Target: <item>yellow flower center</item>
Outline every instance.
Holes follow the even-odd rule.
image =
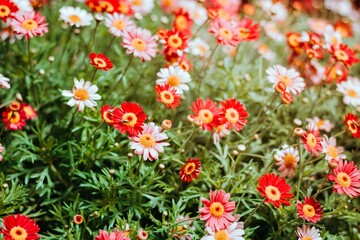
[[[317,143],[316,137],[311,133],[309,133],[307,137],[306,144],[307,142],[307,144],[310,148],[311,149],[315,148],[315,147]]]
[[[132,45],[136,50],[140,51],[144,51],[146,48],[146,44],[144,40],[140,38],[134,38],[132,41]]]
[[[239,114],[234,108],[230,108],[226,110],[225,117],[227,120],[228,121],[232,123],[237,123],[239,119]]]
[[[229,235],[226,230],[220,230],[216,232],[215,235],[215,240],[230,240]]]
[[[315,215],[315,211],[314,207],[308,204],[305,204],[303,207],[303,212],[305,216],[310,218],[314,216]]]
[[[126,26],[125,22],[119,19],[120,20],[117,20],[113,22],[113,26],[119,30],[123,30]]]
[[[20,114],[17,112],[12,111],[8,113],[7,118],[10,122],[11,123],[18,123],[20,120]]]
[[[226,40],[231,40],[233,38],[233,34],[232,33],[229,29],[225,28],[220,28],[219,32],[221,37]]]
[[[355,90],[351,89],[348,89],[350,90],[346,90],[348,91],[346,92],[348,96],[355,98],[357,97],[357,92]]]
[[[74,95],[74,99],[77,100],[85,101],[85,100],[89,99],[89,95],[87,90],[83,89],[79,89],[75,91]]]
[[[299,36],[297,35],[293,34],[288,37],[289,44],[293,47],[298,47],[299,45],[299,40],[298,42]]]
[[[102,9],[105,9],[106,12],[112,12],[114,11],[114,7],[110,2],[106,1],[101,1],[100,4],[99,4]]]
[[[338,156],[338,151],[336,147],[332,146],[328,146],[328,150],[327,152],[330,157],[335,158]]]
[[[288,87],[291,83],[292,82],[290,78],[288,76],[282,75],[280,76],[279,77],[279,81],[285,83],[286,86]]]
[[[103,68],[107,66],[106,61],[105,61],[101,58],[94,58],[93,62],[94,60],[94,63],[98,66],[96,67]]]
[[[345,51],[341,50],[336,50],[334,54],[337,59],[337,60],[341,61],[345,61],[349,60],[349,56],[348,55]]]
[[[347,123],[348,129],[349,129],[351,133],[356,133],[357,131],[357,127],[356,123],[352,120],[348,120]]]
[[[265,188],[265,192],[267,197],[268,198],[273,201],[276,201],[280,199],[281,195],[281,194],[278,188],[277,188],[273,186],[270,185]]]
[[[293,168],[296,161],[296,159],[294,155],[289,153],[287,153],[284,158],[284,164],[286,167],[287,168]]]
[[[186,29],[187,27],[188,26],[186,17],[182,15],[180,15],[176,17],[175,21],[175,25],[177,29],[182,30]]]
[[[213,120],[213,114],[210,110],[204,109],[203,109],[199,111],[199,116],[201,120],[205,123],[211,123]]]
[[[137,6],[141,6],[142,4],[142,0],[134,0],[132,1],[133,5]]]
[[[319,128],[323,126],[325,122],[324,120],[320,120],[316,122],[316,126]]]
[[[150,134],[143,134],[139,139],[139,143],[145,147],[147,148],[152,147],[155,145],[155,141],[154,137]]]
[[[8,16],[9,16],[9,15],[11,11],[9,7],[5,5],[0,5],[0,17],[2,18]]]
[[[337,180],[339,184],[343,187],[349,187],[351,183],[351,180],[349,175],[343,172],[341,172],[337,174]]]
[[[37,28],[38,26],[37,22],[31,19],[29,19],[25,20],[22,24],[22,26],[25,30],[30,31],[31,31]]]
[[[18,226],[11,228],[10,232],[10,236],[11,236],[13,240],[26,240],[26,239],[28,235],[27,231],[23,228]]]
[[[161,102],[165,103],[166,104],[172,104],[174,102],[174,98],[173,94],[169,91],[165,91],[167,90],[163,91],[160,94]]]
[[[112,121],[113,114],[112,112],[106,111],[105,113],[104,111],[103,117],[106,123],[113,123],[114,121],[113,119]]]
[[[309,236],[305,236],[300,240],[313,240],[313,238]]]
[[[218,217],[222,217],[224,212],[224,207],[221,203],[217,202],[213,202],[210,206],[210,211],[211,215],[218,218]]]
[[[75,15],[71,15],[69,18],[72,23],[77,23],[81,21],[79,20],[81,20],[79,16]]]
[[[173,48],[177,48],[181,47],[183,43],[182,39],[179,36],[173,35],[169,37],[168,41],[168,45]]]
[[[174,75],[172,75],[168,77],[167,82],[170,86],[174,87],[178,86],[181,82],[181,80],[178,76]]]
[[[195,163],[191,162],[189,163],[187,163],[184,169],[184,173],[187,175],[191,175],[194,171],[196,167]]]
[[[239,38],[243,39],[247,39],[248,38],[250,34],[250,30],[246,28],[240,27],[239,30],[239,35],[238,33]]]
[[[122,120],[123,120],[125,125],[132,127],[136,124],[137,120],[137,118],[135,114],[133,113],[126,113],[122,116]]]

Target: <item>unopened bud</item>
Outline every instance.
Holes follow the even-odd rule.
[[[44,75],[45,74],[45,70],[44,69],[40,69],[39,72],[40,75]]]
[[[194,119],[189,115],[188,114],[187,119],[189,122],[194,122]]]
[[[302,121],[299,119],[295,118],[294,121],[295,124],[299,126],[303,125],[302,124]]]
[[[294,98],[292,94],[287,92],[284,92],[282,95],[281,102],[284,104],[289,104],[293,102],[294,100]]]
[[[240,153],[236,150],[233,150],[233,155],[238,155]]]
[[[259,139],[259,135],[258,134],[254,134],[254,139],[257,140]]]
[[[172,121],[168,119],[166,119],[162,121],[161,126],[163,130],[167,130],[171,128],[172,126]]]
[[[140,240],[147,240],[148,238],[148,233],[142,229],[139,229],[137,232],[137,239]]]
[[[294,131],[294,135],[298,137],[302,137],[305,131],[301,128],[295,128]]]
[[[128,158],[132,158],[133,156],[133,154],[132,153],[128,153],[127,156]]]
[[[275,87],[275,91],[278,93],[282,93],[285,92],[285,91],[287,87],[286,83],[282,81],[279,81]]]
[[[164,211],[163,214],[164,216],[168,216],[168,212],[166,211]]]
[[[8,188],[10,186],[6,183],[5,183],[3,184],[2,185],[3,188]]]
[[[339,162],[339,161],[333,158],[328,162],[328,167],[332,170],[336,168],[338,166]]]
[[[115,170],[114,169],[110,169],[109,172],[111,175],[115,174]]]
[[[78,225],[82,223],[83,221],[83,216],[79,214],[78,214],[74,216],[73,221],[74,223]]]
[[[96,15],[95,13],[95,19],[97,23],[98,23],[104,20],[104,19],[103,15],[99,14],[98,12]]]
[[[23,98],[21,94],[19,93],[16,94],[16,99],[21,102],[23,101]]]
[[[242,144],[241,144],[237,146],[238,150],[243,151],[247,150],[246,149],[246,146]]]
[[[165,165],[163,164],[159,164],[159,168],[161,169],[165,169]]]
[[[50,62],[54,62],[55,58],[54,56],[49,56],[48,59]]]

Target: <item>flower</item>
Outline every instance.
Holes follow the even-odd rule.
[[[200,38],[196,38],[189,42],[190,53],[196,56],[198,56],[202,58],[207,57],[209,54],[210,47],[209,46],[207,43],[207,42]]]
[[[297,211],[299,216],[306,221],[316,223],[316,222],[321,220],[322,214],[323,214],[321,205],[317,202],[314,198],[306,196],[303,203],[299,201],[297,203]]]
[[[270,203],[271,203],[277,208],[279,208],[281,204],[288,206],[291,205],[289,201],[294,195],[290,193],[291,189],[290,185],[287,184],[285,180],[276,175],[272,173],[268,173],[270,174],[265,174],[259,178],[259,182],[257,188],[256,188],[263,197],[265,197],[265,202]]]
[[[184,164],[179,173],[182,182],[191,182],[192,178],[197,179],[197,178],[200,173],[201,167],[201,163],[199,158],[188,158],[187,162]]]
[[[336,168],[332,170],[332,173],[328,174],[326,178],[333,182],[334,182],[334,192],[338,192],[340,194],[345,194],[351,197],[358,197],[360,194],[360,172],[357,167],[352,160],[350,163],[345,160],[340,159]]]
[[[224,229],[216,231],[214,231],[209,227],[205,228],[208,234],[200,239],[203,240],[227,240],[225,239],[232,240],[244,240],[243,235],[245,234],[243,222],[235,222],[230,225]]]
[[[1,233],[5,235],[4,239],[9,240],[13,239],[20,240],[35,240],[40,239],[40,236],[37,234],[40,229],[36,223],[28,217],[24,215],[16,214],[18,215],[10,215],[4,218],[3,221],[3,227],[0,231]]]
[[[331,45],[329,51],[333,58],[337,61],[341,62],[347,67],[349,67],[354,64],[358,62],[359,60],[360,59],[356,58],[355,52],[349,48],[346,44],[341,44],[343,43],[336,45]]]
[[[303,225],[302,228],[298,227],[296,233],[298,237],[298,240],[322,240],[321,236],[320,238],[319,230],[314,227],[311,227],[310,229],[310,225]]]
[[[193,225],[193,220],[189,219],[189,216],[187,216],[179,215],[176,219],[175,223],[178,224],[170,231],[172,232],[172,236],[174,239],[187,240],[191,240],[193,239],[188,230],[195,230],[195,228]]]
[[[95,237],[95,240],[128,240],[130,239],[125,236],[124,232],[116,230],[111,231],[110,234],[106,231],[104,230],[100,230],[98,236]]]
[[[115,121],[114,122],[113,113],[115,108],[112,106],[105,104],[107,105],[102,106],[100,112],[102,120],[106,123],[110,125],[113,125]]]
[[[84,111],[85,106],[89,107],[93,107],[98,105],[97,104],[94,100],[100,100],[101,96],[95,93],[98,91],[98,87],[95,85],[91,85],[91,82],[87,81],[85,83],[84,79],[80,79],[80,81],[75,78],[74,81],[74,86],[72,90],[71,91],[67,90],[62,90],[62,95],[66,97],[70,97],[71,99],[66,103],[71,107],[77,104],[78,111]]]
[[[25,113],[22,108],[21,110],[21,105],[18,101],[14,101],[12,102],[11,102],[9,108],[8,106],[2,114],[2,120],[8,130],[22,130],[23,127],[26,126],[26,121],[25,123],[26,117]]]
[[[0,20],[4,21],[5,23],[7,22],[7,18],[11,17],[19,10],[16,4],[15,4],[10,0],[2,0],[0,3]]]
[[[209,99],[207,99],[204,103],[203,99],[198,98],[195,102],[193,102],[191,107],[190,108],[194,113],[194,115],[190,115],[191,118],[195,120],[200,124],[197,125],[202,125],[202,129],[205,130],[205,129],[211,131],[215,126],[216,128],[219,124],[219,118],[218,118],[221,111],[222,110],[217,107],[217,104]]]
[[[156,80],[156,84],[162,84],[166,83],[172,87],[175,88],[178,94],[183,94],[183,91],[189,91],[189,87],[185,84],[191,81],[191,77],[189,73],[185,71],[179,66],[170,66],[167,68],[161,68],[159,72],[157,74],[158,79]]]
[[[213,20],[212,20],[209,32],[214,34],[217,39],[217,43],[219,44],[231,46],[235,47],[240,41],[238,38],[237,30],[235,25],[231,22],[224,19],[218,17]]]
[[[321,138],[319,137],[320,133],[319,131],[315,129],[314,125],[310,124],[308,124],[307,127],[307,133],[306,130],[303,134],[302,139],[304,146],[304,147],[308,152],[314,154],[312,155],[318,156],[318,152],[322,152],[323,148],[321,144]]]
[[[237,23],[237,27],[236,25],[239,40],[244,41],[254,41],[258,39],[260,35],[259,26],[259,24],[254,24],[252,19],[245,18],[238,22]]]
[[[146,14],[151,12],[155,5],[154,4],[154,0],[129,0],[128,2],[131,4],[132,8],[133,9],[135,13],[140,13],[142,15]]]
[[[137,236],[136,234],[138,240],[147,240],[148,238],[148,232],[140,228],[139,230],[138,228],[137,234]]]
[[[135,57],[139,57],[144,61],[150,61],[151,59],[152,58],[156,56],[157,44],[155,40],[155,36],[152,36],[150,31],[145,29],[140,28],[136,28],[123,33],[123,40],[122,44],[127,50],[126,49],[126,54],[128,54],[133,53]]]
[[[226,129],[231,129],[232,127],[238,132],[243,129],[247,122],[246,118],[248,117],[248,113],[247,113],[246,109],[240,101],[238,101],[234,98],[232,99],[227,99],[224,101],[219,102],[222,106],[221,111],[219,115],[219,118],[220,124],[225,124]]]
[[[280,173],[280,178],[284,178],[288,175],[291,179],[294,175],[294,172],[296,167],[299,160],[298,151],[296,148],[290,147],[285,148],[285,149],[277,151],[274,157],[276,167],[277,166],[279,166],[278,170]]]
[[[166,142],[161,142],[169,137],[164,133],[161,132],[162,128],[157,126],[152,121],[148,124],[144,124],[143,131],[136,136],[129,137],[131,140],[130,144],[130,148],[135,150],[134,153],[139,156],[143,154],[143,159],[152,161],[158,159],[158,152],[164,152],[164,146],[169,146],[170,144]]]
[[[76,214],[73,218],[73,222],[78,225],[82,224],[84,219],[83,220],[83,216],[79,214]]]
[[[82,27],[91,25],[92,19],[93,21],[93,16],[85,10],[79,7],[65,6],[60,8],[59,13],[60,11],[60,19],[71,26]]]
[[[308,123],[313,125],[315,130],[316,129],[323,130],[329,133],[334,126],[329,120],[325,120],[318,118],[320,117],[315,116],[313,119],[309,118],[304,119],[308,122]]]
[[[114,122],[113,126],[124,135],[126,132],[130,135],[136,135],[140,133],[143,129],[143,125],[146,119],[146,115],[143,110],[141,106],[140,106],[136,103],[128,102],[124,102],[121,104],[121,108],[115,108],[113,112],[113,118]]]
[[[25,120],[35,119],[37,117],[37,113],[31,105],[26,103],[22,103],[20,107],[24,111],[25,115]]]
[[[191,30],[193,26],[193,21],[189,14],[189,12],[183,8],[178,8],[173,11],[174,16],[174,20],[172,26],[177,30],[180,32],[182,32],[186,35],[190,35],[191,34]]]
[[[175,29],[174,29],[167,31],[165,37],[160,41],[165,44],[164,45],[164,54],[168,56],[175,55],[181,56],[183,54],[183,50],[187,47],[188,43],[188,36],[181,32]]]
[[[360,124],[358,120],[358,117],[350,113],[348,113],[345,117],[344,124],[345,122],[346,128],[355,138],[360,138],[360,128],[359,126]]]
[[[228,201],[230,197],[230,193],[227,193],[223,190],[215,190],[213,193],[210,189],[210,200],[206,199],[202,197],[200,198],[201,202],[206,206],[200,208],[199,213],[200,211],[200,220],[206,221],[206,226],[215,231],[220,231],[218,230],[224,229],[231,225],[235,219],[232,213],[235,209],[235,201]]]
[[[35,11],[32,11],[28,12],[18,12],[14,17],[12,22],[11,20],[11,25],[15,33],[25,35],[26,38],[32,38],[36,36],[36,35],[41,36],[45,33],[48,32],[48,24],[46,21],[45,17],[43,16],[39,13],[35,13]]]
[[[1,143],[0,144],[0,153],[4,152],[5,149]],[[0,163],[3,159],[3,157],[1,153],[0,156]]]
[[[336,144],[336,139],[333,137],[328,138],[326,135],[324,135],[322,140],[321,145],[323,146],[323,150],[322,152],[326,154],[325,159],[325,160],[329,161],[332,159],[338,160],[341,159],[346,159],[346,155],[344,154],[342,154],[344,150],[344,148],[342,147],[337,147]]]
[[[346,81],[341,82],[337,84],[337,88],[336,90],[344,95],[343,102],[347,105],[351,105],[357,107],[355,106],[360,106],[360,81],[358,78],[354,77],[348,77],[348,80]]]
[[[162,103],[165,104],[166,108],[170,108],[176,109],[177,106],[179,106],[181,96],[177,93],[176,89],[170,86],[170,85],[166,83],[164,84],[156,85],[155,90],[157,94],[157,100]]]
[[[218,126],[214,127],[213,132],[213,143],[216,144],[220,142],[220,139],[230,134],[230,130],[226,128],[224,124],[220,125],[216,125]]]
[[[326,66],[325,69],[325,74],[324,72],[325,79],[324,79],[326,83],[329,83],[334,82],[339,83],[347,80],[349,71],[342,63],[338,62],[331,66]]]
[[[113,68],[113,64],[111,60],[110,59],[106,57],[106,55],[99,53],[96,54],[96,53],[91,52],[89,55],[90,60],[91,60],[90,64],[96,67],[97,69],[106,71],[112,68]]]
[[[293,94],[297,95],[302,91],[303,91],[305,87],[305,83],[304,80],[296,70],[291,68],[292,69],[287,69],[284,67],[280,65],[276,65],[272,67],[270,67],[266,70],[268,82],[274,83],[274,89],[279,82],[284,82],[286,85],[286,92],[290,92]]]
[[[118,37],[123,36],[123,35],[126,31],[130,31],[136,28],[136,26],[134,22],[130,19],[131,18],[122,14],[114,13],[112,14],[107,14],[105,20],[105,26],[109,28],[109,32],[115,36]]]
[[[10,78],[7,78],[1,74],[0,75],[0,87],[9,89],[10,88],[9,79]]]

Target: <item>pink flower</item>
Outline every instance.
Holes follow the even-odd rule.
[[[100,230],[99,235],[95,237],[95,240],[129,240],[122,231],[114,230],[109,234],[108,232],[104,230]]]
[[[30,11],[32,12],[18,12],[14,17],[13,21],[11,21],[11,24],[15,33],[25,35],[26,38],[31,38],[37,35],[42,36],[44,32],[45,33],[48,32],[48,24],[46,21],[45,17],[43,16],[39,13],[35,13],[35,11]]]
[[[152,33],[148,30],[139,28],[134,28],[136,29],[133,29],[128,32],[124,32],[123,35],[123,40],[122,45],[127,49],[126,54],[128,54],[133,53],[135,57],[139,57],[144,61],[150,61],[151,59],[152,58],[156,56],[157,44],[155,40],[155,37],[150,34]]]
[[[215,34],[216,39],[217,37],[217,42],[218,44],[227,45],[235,47],[240,41],[238,37],[237,28],[236,30],[236,25],[232,23],[231,22],[221,18],[216,18],[211,22],[211,26],[209,30],[209,32]]]
[[[319,152],[321,152],[323,151],[323,147],[321,143],[321,138],[319,137],[320,133],[319,131],[315,129],[314,125],[310,124],[307,126],[307,130],[309,131],[303,133],[302,139],[304,146],[304,147],[308,152],[314,154],[312,155],[318,156]]]

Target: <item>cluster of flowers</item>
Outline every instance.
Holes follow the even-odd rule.
[[[26,121],[29,120],[37,118],[37,114],[33,107],[29,104],[24,102],[20,103],[19,101],[12,101],[8,107],[2,112],[2,121],[8,130],[21,130],[25,125],[26,127]]]

